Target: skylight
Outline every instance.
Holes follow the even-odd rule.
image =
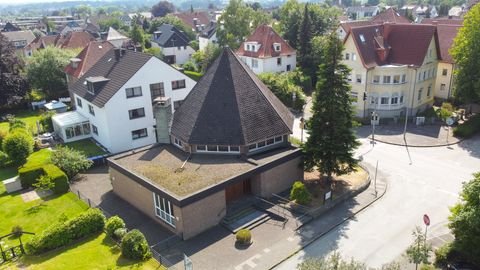
[[[362,43],[365,43],[365,39],[363,34],[360,34],[359,37]]]

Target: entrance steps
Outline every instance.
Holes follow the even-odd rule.
[[[238,208],[234,211],[229,211],[221,223],[226,228],[233,233],[235,233],[242,229],[252,229],[261,224],[269,220],[270,218],[269,214],[266,213],[255,208],[254,205],[249,204],[244,206],[245,207]]]

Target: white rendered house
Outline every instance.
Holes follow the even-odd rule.
[[[267,25],[260,25],[255,31],[246,41],[242,43],[236,53],[240,58],[256,75],[264,72],[284,72],[293,71],[296,67],[296,51],[269,26]]]
[[[161,49],[165,61],[170,64],[183,64],[187,62],[191,57],[195,50],[189,46],[189,41],[187,36],[182,32],[172,25],[166,24],[162,24],[153,34],[152,41],[152,45]]]
[[[112,153],[117,153],[151,144],[156,142],[155,121],[152,106],[153,100],[158,97],[169,97],[173,103],[172,112],[179,107],[195,84],[193,80],[156,57],[138,52],[129,51],[121,49],[113,49],[108,52],[71,87],[76,106],[76,112],[70,112],[68,118],[60,114],[53,117],[55,132],[66,142],[78,140],[90,136]],[[71,120],[76,118],[81,125]]]

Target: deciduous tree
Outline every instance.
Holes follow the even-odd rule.
[[[307,122],[307,130],[310,135],[303,147],[305,169],[310,170],[317,168],[323,174],[327,176],[327,181],[330,182],[334,173],[338,175],[348,173],[354,170],[358,161],[353,157],[354,151],[359,145],[356,139],[353,129],[353,112],[350,95],[350,86],[347,81],[347,77],[350,72],[349,68],[341,62],[342,58],[343,45],[334,32],[328,36],[322,49],[322,55],[323,63],[319,66],[318,78],[313,103],[312,111],[313,115]]]
[[[480,102],[480,60],[480,48],[479,44],[480,36],[480,5],[477,4],[471,8],[465,16],[463,26],[459,31],[455,39],[451,52],[457,67],[456,71],[455,88],[455,96],[463,102]]]
[[[175,11],[175,7],[174,6],[171,2],[167,1],[161,1],[152,7],[151,11],[154,17],[163,17],[170,13],[171,13]]]
[[[58,147],[52,154],[51,159],[53,164],[60,168],[64,172],[66,173],[69,179],[71,179],[75,176],[80,172],[86,170],[91,167],[93,163],[82,153],[80,151],[72,149],[68,147]]]

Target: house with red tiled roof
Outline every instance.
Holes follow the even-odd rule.
[[[351,85],[351,93],[358,117],[366,117],[375,112],[382,118],[395,118],[409,116],[413,116],[429,107],[433,104],[437,66],[440,58],[440,51],[436,27],[432,25],[408,24],[398,24],[386,23],[379,25],[374,25],[352,28],[345,39],[344,62],[351,70],[349,81]]]
[[[91,41],[96,40],[93,36],[87,32],[75,32],[71,31],[64,35],[60,34],[53,36],[41,36],[36,38],[29,44],[24,48],[25,52],[25,55],[31,55],[34,51],[45,48],[48,46],[58,47],[64,49],[72,49],[85,48],[89,43]]]
[[[296,68],[296,51],[282,38],[275,32],[271,26],[265,25],[261,25],[242,43],[236,53],[240,58],[253,72],[257,74],[265,72],[280,72],[291,71]]]
[[[207,12],[197,11],[193,11],[195,12],[189,12],[177,13],[171,14],[174,16],[180,19],[184,24],[189,26],[194,32],[200,32],[206,29],[212,20]]]

